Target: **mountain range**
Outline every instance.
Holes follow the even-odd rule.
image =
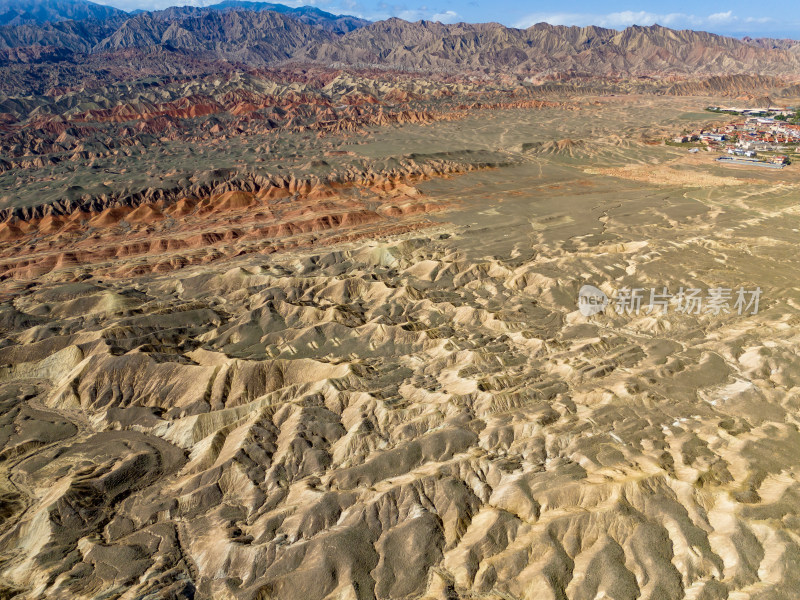
[[[567,27],[539,23],[527,29],[509,28],[497,23],[449,24],[425,21],[409,22],[396,18],[376,22],[328,13],[312,7],[293,8],[277,4],[230,0],[208,7],[175,7],[160,11],[129,14],[81,0],[4,0],[0,7],[9,25],[0,28],[0,59],[3,63],[78,60],[78,55],[95,55],[135,50],[181,57],[188,53],[201,60],[225,62],[236,66],[261,67],[297,63],[391,69],[420,72],[456,73],[463,72],[504,72],[534,77],[551,77],[557,74],[599,76],[670,76],[748,73],[793,77],[800,73],[800,44],[791,40],[737,39],[692,30],[674,30],[659,26],[633,26],[621,31],[597,27]],[[22,5],[28,6],[27,12],[9,16]]]
[[[102,20],[127,15],[124,11],[110,6],[102,5],[84,0],[0,0],[0,25],[6,25],[39,24],[70,20]]]

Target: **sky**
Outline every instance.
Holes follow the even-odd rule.
[[[647,25],[658,24],[675,29],[693,29],[734,36],[771,37],[800,39],[800,12],[797,8],[797,0],[774,0],[766,4],[742,0],[704,2],[677,0],[666,2],[655,0],[642,0],[631,2],[616,0],[604,3],[588,0],[557,2],[501,0],[468,0],[458,3],[441,0],[403,1],[367,0],[265,0],[292,6],[311,5],[335,14],[348,14],[372,20],[380,20],[395,16],[411,21],[423,19],[446,23],[465,22],[499,22],[507,26],[525,28],[540,22],[558,25],[595,25],[616,29],[623,29],[631,25]],[[220,0],[93,0],[127,10],[142,9],[151,10],[180,5],[202,6],[215,3]]]

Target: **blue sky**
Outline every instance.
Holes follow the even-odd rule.
[[[655,0],[623,1],[600,3],[588,0],[575,0],[568,2],[522,2],[511,0],[470,0],[460,3],[432,0],[421,1],[347,0],[270,0],[291,6],[312,5],[337,14],[350,14],[373,20],[383,19],[395,16],[412,21],[423,19],[451,23],[460,21],[475,22],[497,21],[505,25],[524,28],[539,22],[564,25],[598,25],[610,28],[621,29],[631,25],[650,25],[656,23],[675,29],[695,29],[739,37],[750,35],[754,37],[786,37],[800,39],[800,14],[795,0],[777,0],[767,3],[737,0],[707,2],[675,1],[666,3]],[[215,3],[220,0],[94,0],[128,10],[137,8],[157,9],[175,5],[190,5],[201,6]]]

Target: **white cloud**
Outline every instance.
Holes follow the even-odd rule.
[[[615,29],[621,29],[634,25],[646,26],[658,24],[676,29],[685,28],[699,29],[703,28],[716,29],[723,28],[730,30],[745,29],[744,25],[751,23],[758,23],[762,24],[775,23],[775,19],[768,17],[751,17],[741,18],[733,14],[733,11],[719,12],[704,16],[681,13],[654,13],[646,11],[623,11],[604,14],[574,13],[534,13],[523,18],[514,24],[515,27],[526,28],[542,21],[554,25],[571,25],[582,26],[595,25]]]
[[[758,23],[762,24],[767,23],[772,23],[776,21],[770,17],[748,17],[744,19],[744,22],[749,23]]]
[[[422,10],[416,9],[407,9],[403,10],[395,15],[399,18],[408,21],[416,21],[424,18],[424,14]]]
[[[393,15],[401,19],[412,22],[421,20],[434,21],[438,21],[444,23],[453,23],[458,22],[461,18],[459,14],[452,10],[438,11],[423,6],[416,9],[409,9],[401,10]],[[373,15],[371,18],[375,20],[386,18],[391,15],[382,16],[380,15]]]
[[[431,20],[440,22],[445,23],[456,23],[460,18],[459,14],[452,10],[448,10],[443,12],[437,13],[432,15]]]
[[[734,17],[732,11],[725,12],[715,13],[708,16],[708,21],[715,23],[728,23],[736,20],[736,17]]]

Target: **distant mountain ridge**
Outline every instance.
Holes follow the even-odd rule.
[[[256,12],[271,11],[289,15],[307,24],[318,25],[325,29],[341,33],[345,33],[367,25],[371,21],[348,15],[336,15],[322,10],[313,6],[290,7],[286,5],[245,0],[226,0],[222,2],[204,7],[213,10],[243,10]]]
[[[207,62],[220,61],[248,67],[275,66],[290,62],[442,73],[477,72],[504,72],[533,77],[582,75],[603,77],[756,74],[768,76],[800,77],[800,44],[789,40],[750,39],[738,40],[705,32],[669,29],[658,25],[629,27],[621,31],[597,27],[567,27],[539,23],[527,29],[509,28],[497,23],[447,24],[427,21],[409,22],[396,18],[376,22],[328,13],[313,7],[292,8],[281,4],[230,0],[208,7],[173,7],[161,11],[116,15],[103,20],[59,22],[0,27],[0,50],[6,51],[0,62],[19,62],[33,56],[37,61],[64,60],[65,52],[92,54],[138,50],[176,53],[176,61],[187,52]],[[79,0],[35,0],[39,2],[83,1]],[[48,54],[34,49],[48,47]],[[173,70],[181,71],[177,61]]]
[[[209,54],[228,61],[260,66],[278,63],[291,59],[302,52],[305,47],[335,40],[334,33],[307,24],[288,15],[269,11],[256,12],[203,10],[174,19],[159,13],[144,13],[127,20],[117,30],[94,46],[92,52],[110,52],[135,48],[161,47]]]
[[[128,15],[123,11],[113,7],[94,3],[86,0],[0,0],[0,25],[14,25],[35,24],[40,25],[45,23],[72,20],[101,20]]]
[[[554,26],[541,22],[525,30],[508,28],[496,23],[448,25],[423,21],[411,23],[395,18],[368,25],[337,39],[333,44],[322,44],[312,57],[318,61],[369,64],[388,64],[406,68],[427,68],[431,70],[475,69],[519,72],[570,73],[611,76],[616,75],[660,75],[693,73],[714,74],[748,73],[771,74],[800,74],[800,45],[784,48],[765,48],[736,39],[700,31],[674,30],[658,25],[629,27],[620,31],[593,26],[583,27]]]
[[[130,17],[154,12],[139,10],[129,13],[111,6],[99,4],[86,0],[0,0],[0,26],[41,25],[72,20],[103,20],[115,17]],[[224,0],[221,2],[203,7],[177,6],[156,12],[176,15],[193,11],[227,11],[231,10],[259,12],[269,11],[289,15],[302,22],[338,32],[344,33],[365,25],[371,21],[347,15],[336,15],[312,6],[291,7],[283,4],[245,0]]]

